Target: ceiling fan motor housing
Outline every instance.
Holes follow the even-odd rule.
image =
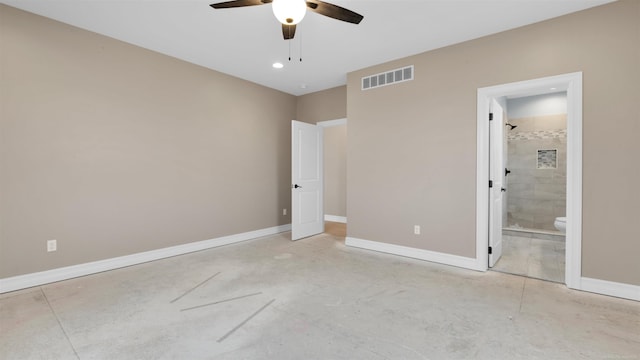
[[[296,26],[305,16],[307,9],[318,14],[342,21],[354,24],[358,24],[362,21],[363,16],[352,11],[336,5],[319,0],[229,0],[209,5],[215,9],[223,9],[272,4],[272,9],[275,16],[282,25],[283,37],[286,41],[294,38]]]
[[[276,18],[283,24],[289,25],[293,25],[297,24],[305,17],[306,11],[307,6],[305,0],[274,0],[272,3],[273,12]]]

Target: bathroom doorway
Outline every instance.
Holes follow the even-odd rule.
[[[324,206],[325,234],[329,235],[334,239],[344,243],[346,236],[347,219],[346,214],[346,169],[347,163],[346,159],[347,143],[347,118],[317,122],[317,125],[324,127],[324,151],[323,155],[324,177]]]
[[[524,96],[518,95],[510,96],[500,99],[504,105],[503,136],[502,142],[504,166],[502,220],[502,256],[493,266],[491,270],[556,282],[564,283],[565,269],[565,235],[563,225],[566,218],[567,93],[551,87],[544,93]]]
[[[567,74],[489,87],[478,89],[477,188],[477,217],[476,228],[477,260],[479,269],[488,269],[489,252],[493,243],[517,237],[523,238],[519,248],[504,251],[511,252],[524,252],[522,243],[537,252],[538,259],[527,257],[527,262],[536,261],[544,257],[553,257],[557,260],[555,277],[546,279],[565,283],[569,288],[580,288],[581,270],[581,232],[582,142],[582,73]],[[559,139],[566,136],[566,160],[559,159],[560,148],[551,148],[548,144],[520,146],[525,150],[530,146],[536,148],[526,153],[528,164],[535,163],[535,168],[524,171],[535,177],[544,178],[542,171],[565,161],[564,186],[557,186],[555,191],[550,191],[554,186],[538,185],[539,193],[547,197],[552,197],[564,188],[567,192],[564,198],[556,199],[555,206],[557,211],[562,212],[561,202],[565,202],[566,227],[564,247],[560,244],[561,235],[553,225],[556,212],[546,214],[538,213],[537,217],[519,213],[523,205],[511,204],[511,218],[509,214],[509,196],[523,201],[536,185],[518,185],[518,177],[509,166],[509,136],[515,141],[533,136],[543,136]],[[506,105],[504,127],[505,137],[500,139],[506,147],[505,171],[501,180],[505,186],[503,203],[505,210],[501,215],[506,228],[504,236],[502,229],[493,229],[491,224],[500,222],[491,221],[490,198],[491,193],[486,184],[493,182],[489,172],[490,155],[489,113],[493,99]],[[509,121],[518,119],[516,115],[509,116],[509,101],[531,102],[531,96],[550,96],[550,94],[558,94],[566,99],[566,128],[544,133],[545,129],[535,129],[531,123],[524,123],[521,118],[516,125]],[[538,267],[538,273],[534,275],[520,271],[521,275],[543,278]],[[564,269],[558,258],[558,253],[564,249]],[[546,254],[539,248],[547,246],[554,255]],[[502,264],[497,260],[495,265],[502,266],[510,261],[506,258]],[[553,241],[559,242],[541,244],[538,240]],[[516,194],[519,186],[523,191],[520,195]],[[512,192],[508,188],[510,183],[514,188]],[[538,208],[546,203],[537,203]],[[538,238],[534,242],[534,232]],[[553,240],[550,236],[559,236]]]

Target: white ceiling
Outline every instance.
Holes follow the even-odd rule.
[[[208,5],[219,0],[0,0],[6,4],[143,47],[294,95],[301,95],[346,84],[347,73],[358,69],[529,24],[613,1],[609,0],[398,0],[392,1],[370,0],[338,0],[328,1],[364,15],[364,20],[358,25],[349,24],[309,12],[298,26],[295,39],[291,41],[283,40],[280,25],[272,14],[271,5],[264,5],[234,9],[214,10]],[[272,64],[278,61],[285,65],[283,69],[272,69]],[[290,45],[292,60],[288,61]]]

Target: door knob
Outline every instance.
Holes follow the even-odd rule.
[[[506,192],[506,189],[502,187],[501,190],[501,192]]]
[[[294,188],[302,188],[302,186],[299,186],[297,183],[296,185],[295,183]]]
[[[507,176],[512,172],[506,168],[505,169],[505,176]]]

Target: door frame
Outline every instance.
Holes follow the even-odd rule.
[[[531,95],[550,92],[549,88],[556,88],[557,91],[567,90],[567,193],[566,214],[567,218],[565,264],[565,283],[569,288],[581,289],[582,209],[582,101],[582,72],[574,72],[565,74],[481,88],[477,89],[477,135],[476,228],[476,267],[485,272],[488,268],[489,200],[488,191],[489,169],[489,135],[488,116],[491,99],[505,96],[522,95]]]
[[[323,121],[319,121],[314,124],[312,123],[307,123],[307,124],[316,126],[323,129],[329,127],[347,125],[347,118],[340,118],[338,119],[329,120]],[[320,200],[323,211],[322,217],[323,221],[332,221],[346,223],[348,219],[345,217],[339,217],[341,218],[332,217],[328,219],[324,211],[324,188],[323,190],[322,198]],[[324,169],[324,154],[321,154],[320,160],[321,164],[320,164],[323,169],[322,174],[323,178],[322,181],[324,187],[324,178],[325,174]],[[290,208],[291,208],[292,220],[291,222],[293,227],[293,192],[292,192]],[[324,147],[324,136],[322,145],[324,149]],[[292,148],[294,141],[292,136]],[[292,149],[292,161],[293,159],[293,147]],[[293,168],[292,170],[292,178],[293,176]],[[293,186],[293,178],[292,180],[292,188]],[[298,120],[292,120],[293,122]]]

